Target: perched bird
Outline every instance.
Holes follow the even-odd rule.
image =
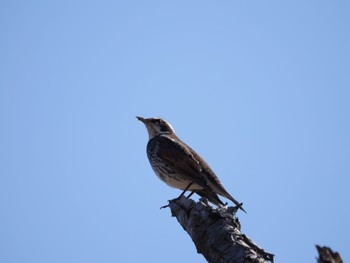
[[[172,126],[166,120],[159,118],[149,118],[137,117],[137,119],[144,123],[148,131],[149,139],[147,146],[147,153],[151,166],[158,177],[169,186],[183,190],[183,194],[187,191],[192,191],[191,195],[195,192],[217,206],[224,205],[218,196],[218,194],[234,202],[242,211],[247,212],[242,208],[242,204],[235,200],[224,188],[218,178],[203,158],[177,137]]]

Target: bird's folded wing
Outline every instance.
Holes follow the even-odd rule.
[[[161,158],[166,165],[173,168],[176,173],[184,179],[189,180],[195,183],[204,188],[208,188],[208,184],[205,178],[202,174],[202,168],[199,162],[193,155],[186,145],[180,142],[176,141],[176,142],[171,138],[163,136],[162,137],[159,142],[159,148],[157,154],[159,158]]]

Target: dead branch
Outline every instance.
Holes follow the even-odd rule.
[[[169,204],[172,214],[176,218],[183,228],[191,237],[197,249],[197,252],[203,254],[207,261],[211,263],[258,263],[273,262],[274,255],[266,252],[240,231],[240,223],[236,215],[237,208],[231,207],[214,208],[208,204],[206,199],[202,198],[197,202],[187,198],[181,197],[182,198],[170,200]]]

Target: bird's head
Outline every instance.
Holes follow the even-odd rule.
[[[156,136],[160,134],[173,134],[175,133],[173,128],[168,122],[163,119],[159,118],[150,118],[136,117],[138,120],[144,123],[147,129],[149,135],[149,139],[151,139]]]

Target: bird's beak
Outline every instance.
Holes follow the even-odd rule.
[[[137,119],[145,124],[146,124],[147,121],[148,120],[142,117],[136,116]]]

